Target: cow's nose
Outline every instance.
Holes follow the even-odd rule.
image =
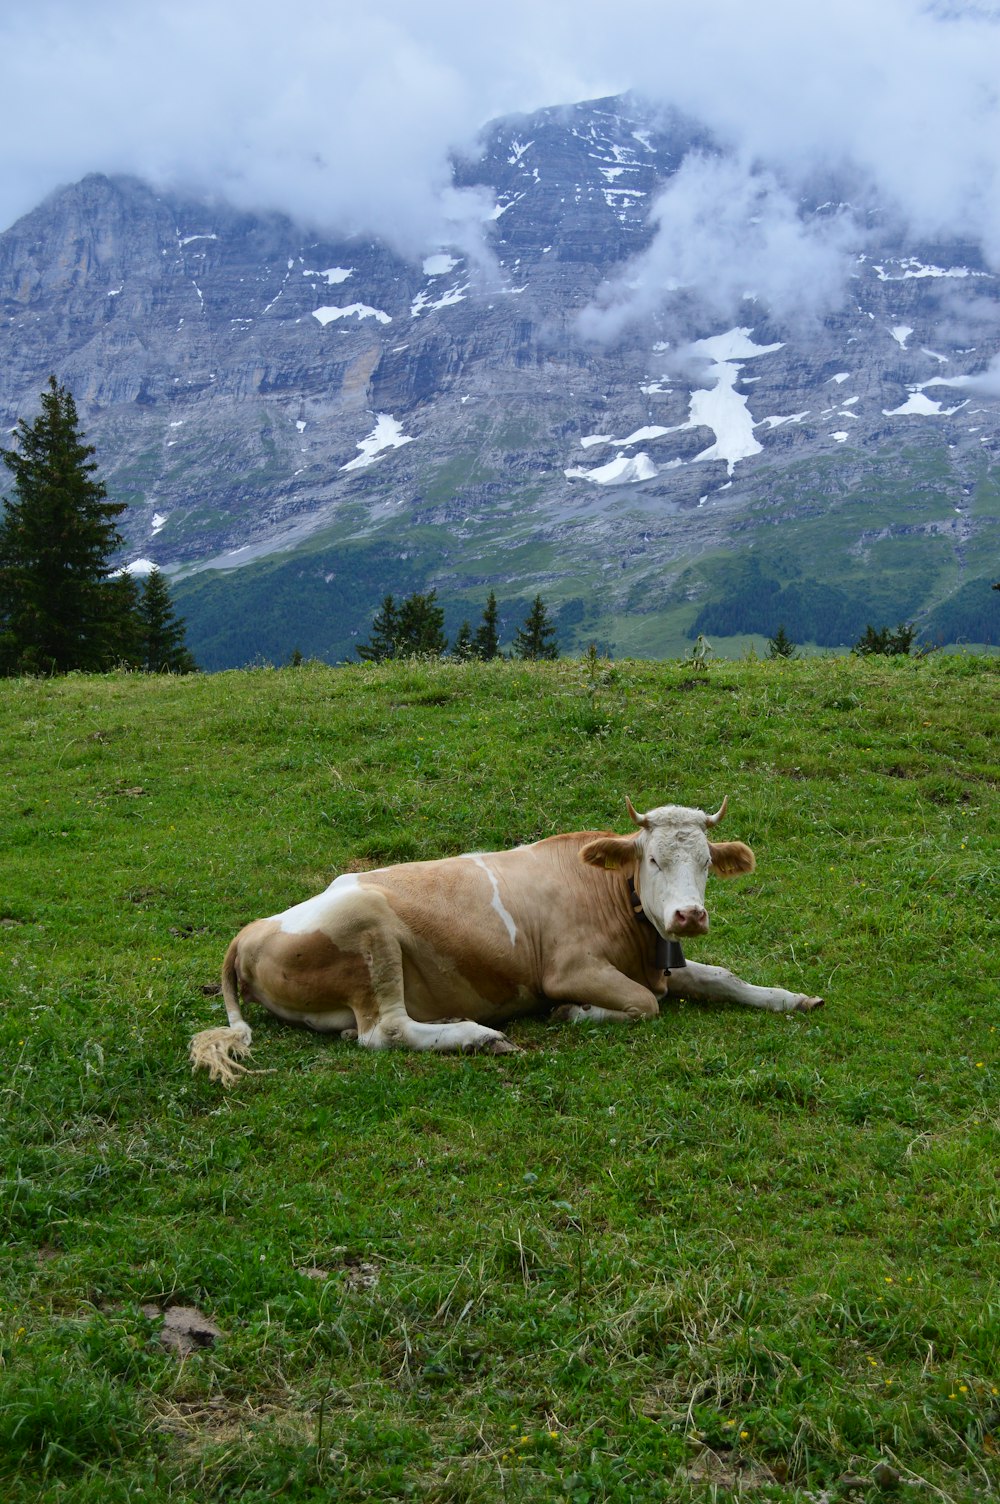
[[[700,905],[692,905],[685,908],[679,908],[675,910],[671,927],[673,933],[688,935],[703,934],[708,931],[708,915],[706,909]]]

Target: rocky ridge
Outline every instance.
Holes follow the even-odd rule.
[[[386,588],[436,588],[466,615],[492,585],[511,612],[540,589],[559,610],[564,646],[594,637],[620,651],[659,652],[675,647],[705,604],[726,595],[728,564],[752,550],[773,562],[768,589],[821,578],[868,596],[870,613],[932,614],[997,567],[999,401],[960,385],[1000,349],[999,280],[970,245],[918,245],[878,235],[857,252],[850,297],[836,313],[798,328],[779,326],[751,299],[737,324],[703,318],[694,337],[684,308],[682,367],[670,309],[606,345],[585,338],[579,315],[650,240],[648,212],[656,194],[692,151],[712,149],[704,131],[625,97],[496,122],[484,132],[482,157],[455,165],[456,184],[487,189],[494,202],[478,264],[447,246],[413,264],[372,241],[317,239],[278,215],[254,215],[165,193],[133,180],[92,176],[59,192],[0,236],[0,422],[31,416],[50,371],[71,387],[112,495],[131,504],[125,525],[132,568],[154,562],[171,572],[202,660],[213,666],[305,648],[341,657]],[[219,630],[222,614],[241,617],[241,632]],[[280,597],[280,621],[256,602]]]

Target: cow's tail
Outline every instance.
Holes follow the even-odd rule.
[[[238,942],[235,938],[227,951],[222,972],[222,993],[230,1026],[209,1029],[196,1034],[190,1042],[189,1055],[193,1070],[203,1067],[208,1070],[211,1079],[230,1087],[248,1068],[240,1062],[250,1051],[252,1033],[241,1014],[238,975],[236,962]]]

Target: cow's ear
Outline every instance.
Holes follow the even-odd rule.
[[[712,861],[712,870],[716,876],[727,877],[749,874],[755,870],[755,859],[752,850],[742,842],[733,841],[721,843],[708,843]]]
[[[597,837],[586,844],[579,852],[582,861],[609,871],[620,867],[634,865],[637,857],[638,832],[629,836],[610,835]]]

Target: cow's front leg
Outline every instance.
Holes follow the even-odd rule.
[[[610,965],[588,966],[586,970],[562,971],[546,979],[545,994],[551,999],[568,998],[574,1000],[562,1004],[553,1011],[553,1018],[579,1023],[609,1022],[626,1022],[656,1016],[659,1010],[657,999],[647,988],[633,981]]]
[[[730,1002],[777,1012],[809,1011],[823,1005],[824,998],[790,992],[784,989],[764,987],[747,983],[724,968],[687,961],[685,967],[669,972],[667,995],[695,1001],[717,1001]]]

